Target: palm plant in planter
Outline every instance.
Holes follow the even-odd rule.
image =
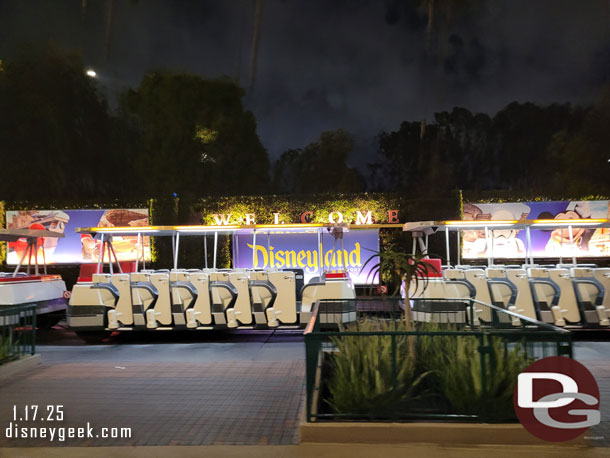
[[[404,318],[407,332],[413,330],[409,297],[410,286],[414,286],[414,291],[427,288],[428,277],[431,272],[437,272],[433,265],[427,262],[428,255],[415,255],[393,250],[385,250],[376,252],[367,259],[362,268],[362,271],[370,262],[374,262],[378,258],[377,263],[372,266],[368,277],[374,278],[377,274],[379,279],[386,278],[387,282],[395,286],[392,296],[398,294],[403,283],[404,283],[405,297],[404,310],[405,314]]]

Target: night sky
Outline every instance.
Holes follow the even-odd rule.
[[[449,19],[439,12],[431,40],[427,42],[425,9],[417,8],[426,1],[408,0],[264,0],[254,87],[249,87],[255,0],[193,1],[114,0],[110,45],[106,57],[105,32],[109,0],[82,0],[0,1],[0,58],[9,58],[21,42],[54,42],[63,47],[81,50],[86,64],[96,68],[109,99],[119,90],[136,85],[146,71],[158,69],[192,72],[207,77],[229,76],[248,89],[244,104],[257,116],[259,135],[273,160],[288,148],[299,148],[317,139],[321,131],[344,127],[355,135],[360,157],[376,149],[375,136],[382,130],[396,130],[403,120],[431,119],[432,113],[458,106],[493,114],[512,101],[546,104],[553,102],[591,103],[602,85],[610,80],[610,0],[558,0],[436,1],[455,5]]]

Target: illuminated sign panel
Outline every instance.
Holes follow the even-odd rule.
[[[87,234],[80,234],[75,232],[75,228],[82,227],[147,226],[149,222],[148,209],[100,209],[98,210],[44,210],[6,211],[6,223],[7,229],[35,228],[65,233],[65,238],[46,238],[44,244],[44,253],[47,264],[66,264],[99,262],[101,241],[94,238]],[[135,261],[137,250],[137,235],[132,236],[113,237],[113,246],[119,261]],[[7,258],[7,264],[17,265],[27,246],[27,241],[23,240],[8,243]],[[146,260],[150,262],[150,242],[149,237],[142,237]],[[43,257],[42,248],[39,248],[38,262],[42,263]],[[26,265],[29,259],[24,259]]]
[[[559,201],[504,203],[464,203],[464,220],[486,221],[503,220],[556,220],[561,227],[550,230],[540,230],[532,228],[530,231],[531,243],[534,258],[582,257],[610,257],[610,228],[573,227],[571,232],[566,222],[572,219],[605,219],[609,217],[609,201]],[[462,258],[467,259],[477,259],[491,257],[492,253],[494,258],[525,258],[527,242],[526,230],[494,229],[490,227],[486,238],[484,230],[462,231]]]
[[[321,247],[318,246],[318,236],[316,230],[271,230],[269,234],[261,232],[256,234],[256,245],[254,245],[253,233],[235,234],[233,240],[233,265],[237,268],[279,269],[288,268],[303,269],[306,282],[319,275],[320,270],[325,271],[339,270],[345,265],[354,284],[362,285],[367,284],[378,284],[378,279],[376,275],[371,274],[371,268],[378,263],[378,256],[368,262],[366,269],[362,270],[363,265],[374,253],[379,251],[379,230],[353,230],[344,234],[342,250],[338,239],[333,251],[334,238],[327,232],[323,232]],[[256,250],[253,254],[254,246]]]

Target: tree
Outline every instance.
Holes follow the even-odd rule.
[[[269,162],[267,154],[256,133],[256,122],[252,113],[244,110],[242,104],[243,90],[227,79],[208,80],[195,75],[160,72],[145,75],[137,89],[124,93],[121,98],[121,115],[135,124],[140,132],[140,151],[136,159],[139,176],[138,181],[149,196],[187,195],[196,196],[207,194],[224,195],[266,192],[269,184]]]
[[[276,163],[274,171],[274,186],[277,192],[296,193],[355,192],[365,191],[365,183],[357,170],[347,165],[348,156],[353,150],[353,140],[350,134],[341,128],[333,131],[322,132],[318,141],[310,144],[303,149],[289,150],[282,154]]]
[[[550,184],[556,192],[560,191],[567,195],[581,196],[588,195],[610,195],[610,185],[608,179],[608,175],[610,171],[610,129],[610,85],[604,89],[600,98],[596,104],[585,112],[583,125],[571,126],[556,133],[553,137],[548,149],[549,162],[556,164],[553,173],[547,177]]]
[[[108,148],[111,131],[111,123],[105,100],[100,95],[93,80],[86,76],[80,57],[76,54],[64,53],[53,47],[40,48],[25,47],[14,58],[4,61],[0,77],[0,165],[4,174],[0,183],[0,195],[5,199],[22,199],[43,202],[56,198],[86,198],[101,197],[113,194],[114,174],[114,152]]]

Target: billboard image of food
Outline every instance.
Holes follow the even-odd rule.
[[[95,238],[88,234],[75,233],[75,227],[107,227],[130,226],[134,227],[145,226],[149,224],[148,209],[97,209],[95,210],[34,210],[6,211],[6,229],[44,229],[65,234],[64,238],[48,237],[41,241],[37,253],[39,264],[45,259],[47,264],[64,264],[95,263],[99,261],[101,246],[99,236]],[[137,256],[143,259],[142,250],[146,261],[150,261],[150,237],[142,237],[139,248],[136,234],[132,236],[113,236],[113,247],[119,261],[135,261]],[[7,259],[7,264],[15,265],[19,263],[27,246],[26,239],[21,239],[15,242],[8,242]],[[24,259],[22,263],[27,264],[30,259]],[[105,257],[106,263],[109,258]]]
[[[463,220],[489,221],[500,220],[543,219],[547,220],[594,219],[606,219],[610,216],[609,201],[562,201],[499,203],[464,203]],[[530,229],[531,246],[533,258],[585,257],[610,257],[610,232],[609,228],[581,227],[573,226],[571,233],[568,227],[564,226],[551,230]],[[484,230],[462,230],[462,255],[463,259],[500,258],[526,258],[526,230],[488,228],[487,239]]]

